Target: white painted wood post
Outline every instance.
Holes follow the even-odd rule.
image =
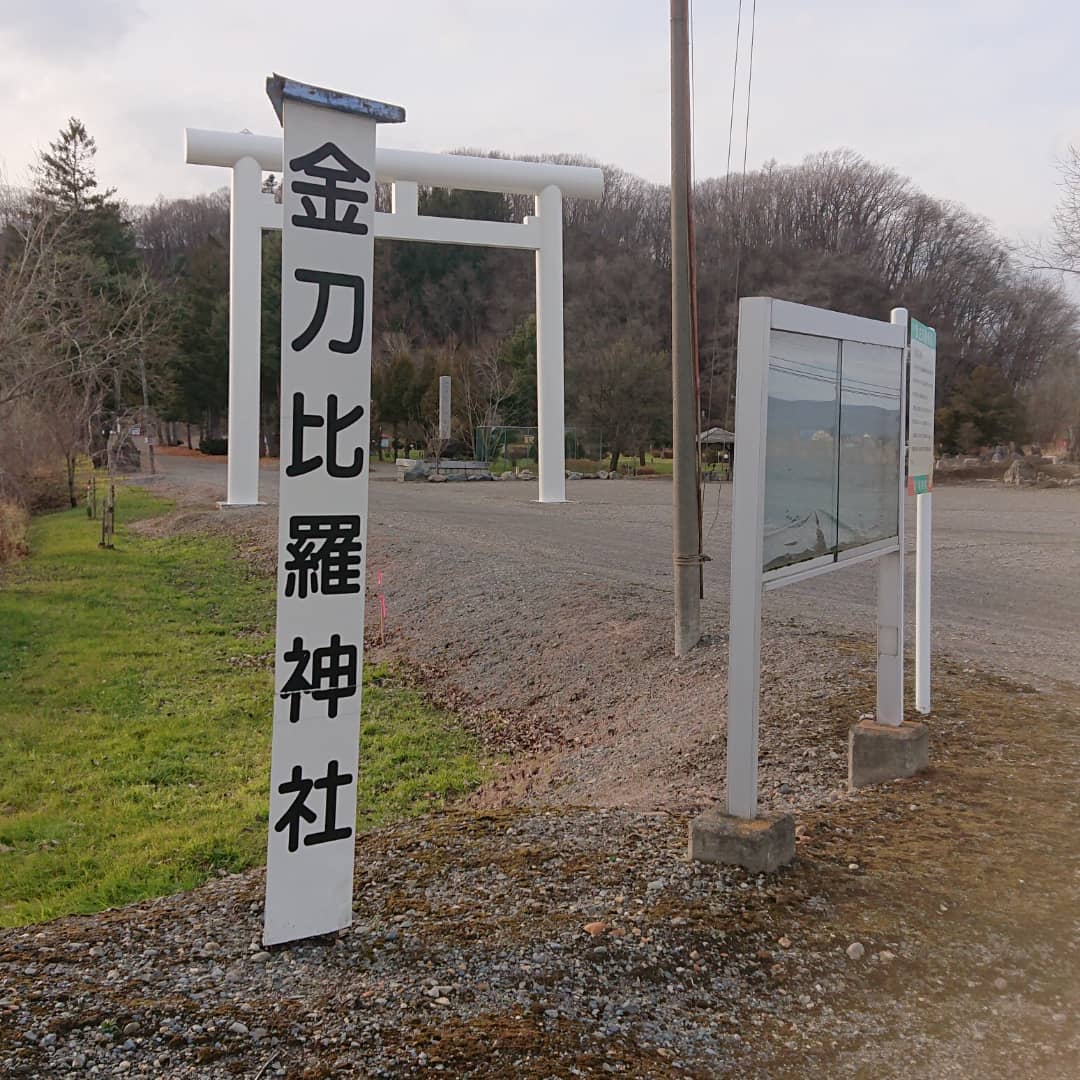
[[[281,323],[281,444],[275,682],[263,942],[269,945],[338,930],[351,923],[363,654],[371,400],[370,396],[376,123],[404,120],[401,108],[335,93],[273,76],[267,89],[283,122],[284,140]]]
[[[394,181],[391,188],[391,209],[393,214],[403,217],[415,218],[418,214],[418,201],[419,195],[417,183],[412,181]]]
[[[230,231],[229,374],[227,492],[224,507],[259,505],[261,292],[261,228],[260,215],[261,167],[255,157],[245,156],[234,163],[231,174]]]
[[[903,597],[904,587],[904,531],[906,431],[907,369],[905,346],[900,400],[901,429],[899,450],[901,457],[898,481],[898,527],[899,551],[880,556],[878,563],[877,646],[877,680],[876,721],[881,724],[898,727],[903,721],[904,629]],[[894,308],[889,315],[891,324],[907,327],[908,313],[906,309]]]
[[[732,528],[727,712],[727,812],[731,815],[751,819],[757,816],[757,791],[763,538],[769,345],[771,300],[751,297],[740,301],[736,401],[736,443],[732,516],[742,526]]]
[[[932,492],[925,492],[916,496],[916,527],[915,668],[915,694],[917,711],[925,715],[931,711],[931,656],[932,634],[931,599],[932,553]]]
[[[539,499],[541,503],[565,503],[563,270],[562,194],[557,186],[547,186],[535,197],[535,208],[540,228],[540,239],[536,254],[536,306]]]

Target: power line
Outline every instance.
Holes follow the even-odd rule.
[[[744,132],[744,144],[741,183],[738,205],[739,213],[736,219],[736,258],[734,292],[735,318],[732,327],[730,346],[725,409],[725,427],[731,430],[732,382],[735,366],[735,353],[737,317],[743,248],[743,238],[742,217],[746,194],[746,184],[753,76],[753,66],[756,38],[756,16],[757,0],[753,0],[751,16],[751,31],[748,62],[748,74]]]
[[[751,19],[742,171],[740,190],[735,221],[736,254],[734,288],[734,300],[735,312],[730,338],[728,354],[729,359],[725,395],[724,428],[732,431],[732,383],[735,367],[736,331],[743,246],[742,209],[745,201],[753,74],[753,64],[756,41],[756,18],[757,0],[752,0]],[[743,0],[739,0],[731,98],[729,112],[729,125],[725,191],[729,198],[731,190],[731,161],[740,47]],[[712,423],[712,393],[715,368],[715,362],[710,373],[709,418]],[[720,499],[718,491],[716,513],[709,530],[710,537],[719,517]]]
[[[743,184],[745,192],[745,181],[747,169],[748,146],[750,123],[754,57],[756,37],[756,16],[757,0],[753,0],[751,19],[751,34],[749,50],[746,110],[744,133],[744,148],[742,174]]]
[[[737,87],[740,53],[742,15],[743,11],[743,0],[739,0],[738,6],[736,34],[733,61],[733,72],[729,111],[729,125],[725,174],[725,190],[730,196],[731,176],[731,160],[733,148],[733,136]],[[712,422],[713,414],[713,394],[715,379],[715,361],[710,367],[708,406],[709,421]]]
[[[732,85],[729,113],[729,127],[726,166],[726,175],[728,184],[730,184],[731,164],[731,158],[733,146],[733,130],[740,50],[742,13],[743,9],[743,0],[739,0],[737,19],[737,23]]]

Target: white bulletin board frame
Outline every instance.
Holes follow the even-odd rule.
[[[733,816],[756,818],[760,682],[761,605],[763,592],[870,560],[878,562],[877,721],[898,726],[903,719],[903,571],[905,410],[901,406],[897,477],[897,534],[853,548],[765,572],[763,565],[770,342],[774,330],[897,349],[901,373],[900,402],[906,401],[907,312],[896,308],[889,323],[768,298],[746,298],[740,301],[737,372],[736,427],[730,591],[727,751],[727,810]]]

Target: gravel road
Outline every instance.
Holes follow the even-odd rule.
[[[683,661],[671,657],[671,486],[668,480],[570,481],[567,505],[539,505],[534,482],[400,484],[386,463],[376,466],[371,487],[368,562],[369,589],[380,571],[388,607],[387,647],[370,651],[371,658],[403,659],[433,697],[469,716],[494,750],[511,753],[509,766],[475,797],[481,805],[500,806],[523,802],[623,806],[691,812],[724,797],[727,641],[727,554],[730,532],[730,486],[706,491],[707,552],[702,645]],[[1050,690],[1073,682],[1076,655],[1071,628],[1080,624],[1080,492],[980,485],[941,487],[936,498],[935,643],[939,664],[955,661]],[[846,781],[846,727],[874,705],[872,692],[854,696],[841,714],[823,705],[873,668],[874,566],[865,564],[766,594],[764,613],[760,787],[765,809],[802,810],[836,800]],[[186,508],[177,524],[242,534],[248,555],[270,570],[275,566],[277,473],[262,471],[265,507],[223,513],[209,508],[223,493],[223,462],[162,455],[165,478],[158,486],[177,495]],[[793,761],[799,761],[799,781],[790,782]],[[376,606],[368,603],[369,640]]]
[[[658,623],[656,633],[665,634],[671,595],[671,486],[667,480],[569,481],[567,505],[539,506],[534,483],[398,484],[390,464],[376,465],[370,499],[372,567],[399,543],[430,550],[431,573],[454,575],[453,552],[467,545],[497,563],[510,563],[525,575],[558,575],[557,601],[573,603],[582,581],[627,587],[647,604]],[[997,672],[1041,684],[1078,681],[1074,628],[1080,625],[1080,491],[1073,489],[1008,488],[998,483],[939,486],[934,495],[934,647],[975,661]],[[875,569],[867,564],[766,594],[765,617],[773,626],[795,621],[811,629],[827,625],[842,633],[872,633],[875,607]],[[727,617],[731,501],[729,484],[705,489],[706,551],[712,558],[705,571],[704,630],[712,636],[724,630]],[[221,461],[163,456],[158,458],[167,476],[223,497],[225,468]],[[261,470],[261,497],[276,506],[277,470]],[[907,545],[911,554],[914,546],[914,500],[908,500]],[[913,617],[913,557],[908,560],[907,603],[909,619]]]

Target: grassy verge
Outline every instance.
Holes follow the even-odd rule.
[[[237,561],[227,538],[186,536],[153,539],[132,533],[130,523],[168,510],[168,504],[139,490],[124,490],[118,498],[116,551],[98,549],[96,524],[81,509],[35,518],[30,530],[30,556],[0,577],[0,925],[14,925],[75,912],[87,912],[197,885],[219,869],[234,870],[262,862],[265,848],[273,646],[273,586]],[[440,713],[376,669],[365,674],[358,817],[362,825],[424,811],[479,783],[483,770],[475,744]]]

